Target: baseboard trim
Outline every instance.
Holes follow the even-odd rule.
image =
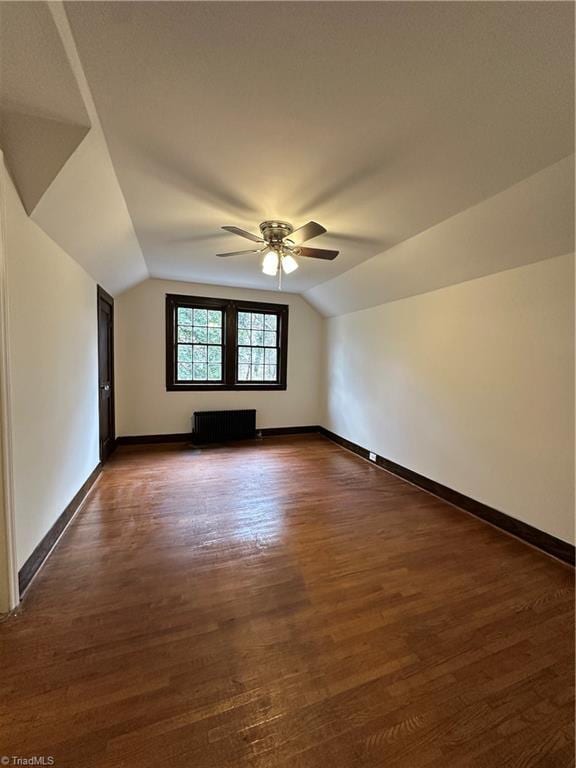
[[[186,433],[158,434],[117,437],[116,441],[117,445],[139,445],[169,443],[189,442],[193,443],[193,433],[190,432]],[[263,437],[315,433],[321,432],[319,425],[308,425],[306,426],[299,426],[267,428],[257,428],[255,432]]]
[[[80,507],[102,471],[102,462],[98,464],[50,529],[36,547],[19,571],[18,576],[20,599],[33,578],[44,563],[60,537]]]
[[[307,434],[320,432],[320,427],[317,425],[308,425],[304,426],[299,426],[268,428],[263,428],[257,429],[257,433],[260,433],[262,437],[267,437],[289,435]]]
[[[116,442],[117,446],[128,445],[141,445],[152,444],[192,442],[192,432],[186,433],[157,434],[145,435],[123,436],[117,437]]]
[[[388,459],[376,454],[376,465],[404,479],[420,488],[481,519],[550,555],[574,567],[575,561],[575,547],[570,544],[487,505],[413,471]],[[328,439],[369,461],[369,451],[362,447],[321,426],[318,431]]]

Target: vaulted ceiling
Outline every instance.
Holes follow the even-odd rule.
[[[220,230],[231,223],[257,233],[260,221],[277,216],[298,226],[313,218],[329,230],[310,245],[341,250],[335,262],[305,261],[287,281],[286,290],[320,292],[322,284],[335,284],[339,276],[545,169],[573,153],[573,5],[561,2],[427,2],[66,2],[65,9],[78,56],[116,174],[150,276],[260,288],[272,288],[274,280],[260,273],[257,255],[218,260],[214,254],[249,247],[249,243]],[[420,291],[437,281],[433,263],[421,261]],[[461,279],[462,269],[445,264],[442,280]]]
[[[27,3],[2,3],[0,19],[0,143],[5,153],[9,156],[21,199],[27,213],[31,214],[54,179],[90,130],[90,121],[62,42],[46,3]]]
[[[26,2],[0,2],[0,149],[23,205],[32,220],[112,293],[117,293],[146,278],[148,271],[121,191],[62,3]]]

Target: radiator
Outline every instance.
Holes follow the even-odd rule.
[[[256,409],[248,410],[208,411],[193,412],[193,442],[201,444],[252,438],[256,437]]]

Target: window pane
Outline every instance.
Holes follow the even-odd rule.
[[[238,362],[241,364],[251,364],[251,348],[247,347],[238,347]]]
[[[221,364],[208,364],[208,379],[212,381],[216,380],[217,381],[221,380],[222,376],[221,375]]]
[[[207,358],[207,347],[200,345],[195,345],[193,348],[193,358],[194,362],[206,362]]]
[[[177,320],[178,324],[184,324],[191,325],[193,321],[193,310],[188,308],[184,308],[180,307],[177,313]]]
[[[251,325],[251,314],[244,312],[238,312],[238,329],[250,329]]]
[[[192,328],[188,326],[179,326],[177,333],[177,342],[192,342],[193,336]]]
[[[192,345],[178,345],[178,362],[188,362],[192,360]]]
[[[254,346],[259,346],[263,344],[264,339],[264,335],[263,331],[259,330],[251,330],[251,344]]]
[[[265,315],[264,324],[265,329],[271,331],[276,331],[277,325],[277,317],[274,315]]]
[[[222,358],[222,352],[221,347],[217,346],[208,346],[207,357],[209,363],[220,363]]]
[[[207,329],[207,339],[209,343],[214,344],[222,344],[222,333],[221,328],[211,328],[213,327]]]
[[[262,382],[266,381],[277,382],[277,364],[278,322],[277,315],[246,311],[237,313],[237,333],[238,353],[237,380],[244,381]]]
[[[177,381],[198,382],[205,381],[218,382],[223,380],[222,359],[222,327],[224,314],[222,310],[187,307],[177,307],[176,316],[177,327],[176,332],[176,349]],[[207,346],[209,342],[213,345]]]
[[[208,331],[206,327],[193,327],[193,342],[198,343],[205,344],[208,339]]]
[[[220,328],[222,324],[222,312],[219,310],[208,310],[208,325],[214,327]]]
[[[178,363],[178,380],[192,380],[192,363]]]
[[[193,313],[194,325],[198,325],[205,326],[207,325],[208,317],[208,313],[206,309],[198,309],[194,308]]]

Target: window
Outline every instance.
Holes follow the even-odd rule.
[[[166,385],[168,390],[225,390],[236,389],[251,390],[286,389],[287,338],[288,328],[288,305],[280,305],[168,294],[166,298]]]
[[[278,323],[278,317],[276,312],[259,312],[239,311],[237,317],[237,345],[238,353],[237,358],[236,375],[238,381],[270,381],[276,383],[278,375],[279,344]]]
[[[176,346],[176,381],[206,382],[223,382],[222,354],[223,348],[224,329],[223,324],[224,313],[222,309],[208,309],[177,306],[176,323],[177,331],[175,340]]]

